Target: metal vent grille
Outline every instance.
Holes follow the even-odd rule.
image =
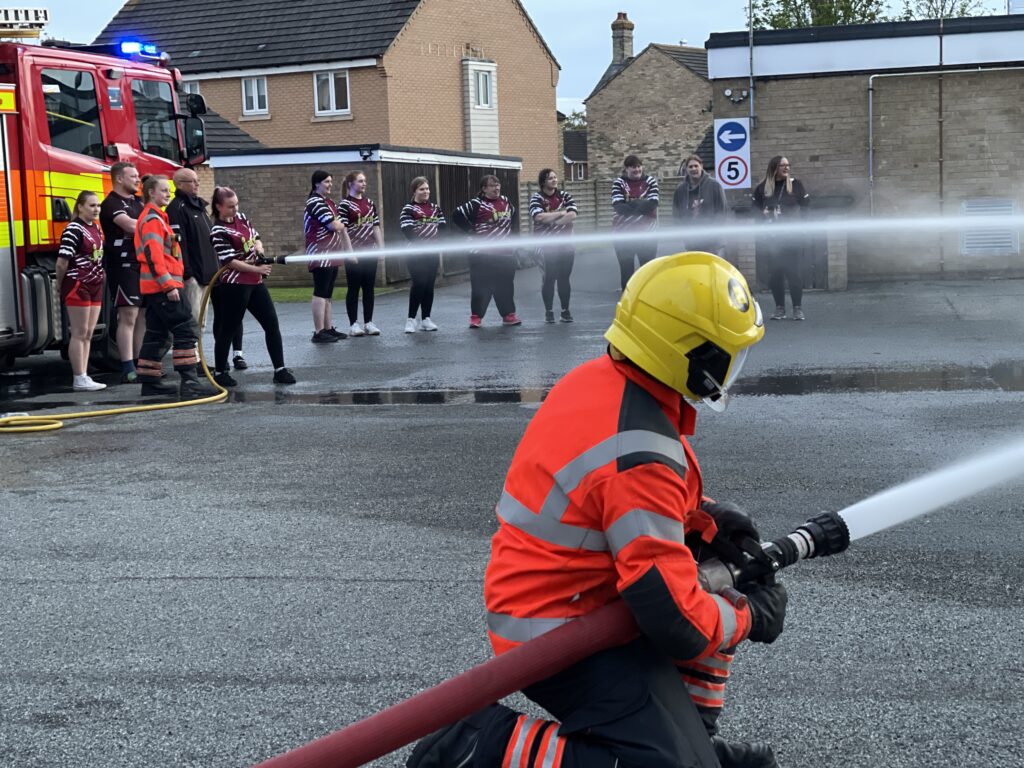
[[[965,229],[961,235],[961,254],[967,256],[1004,255],[1019,255],[1019,237],[1016,229]],[[961,205],[961,214],[966,217],[1001,216],[1015,216],[1017,207],[1016,200],[1001,198],[976,198],[963,201]]]

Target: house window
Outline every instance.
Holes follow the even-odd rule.
[[[493,108],[493,103],[492,91],[493,83],[492,72],[483,70],[478,70],[474,72],[475,97],[475,106],[481,108]]]
[[[102,136],[100,128],[99,109],[93,76],[89,72],[67,69],[44,69],[40,72],[44,106],[50,137],[50,144],[56,148],[100,159],[104,157]]]
[[[185,81],[181,83],[181,92],[187,94],[200,94],[200,83],[197,81]]]
[[[339,71],[314,73],[314,80],[315,116],[325,116],[343,114],[350,114],[349,85],[347,69]]]
[[[242,78],[243,115],[257,115],[268,114],[267,82],[265,77]]]

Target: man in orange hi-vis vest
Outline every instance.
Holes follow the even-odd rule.
[[[163,209],[171,199],[169,180],[163,176],[147,176],[141,184],[145,206],[138,220],[134,238],[136,257],[140,265],[140,289],[146,311],[146,332],[140,352],[137,368],[142,395],[178,394],[186,400],[216,395],[218,391],[199,379],[197,373],[199,328],[192,315],[184,288],[184,266],[179,246]],[[172,339],[174,368],[181,378],[180,388],[161,381],[162,360],[168,349],[168,338]]]
[[[763,743],[728,742],[715,734],[733,649],[743,640],[772,643],[782,631],[787,599],[784,587],[771,579],[726,596],[705,592],[699,584],[696,561],[760,539],[749,517],[733,505],[716,503],[704,496],[699,467],[685,436],[693,433],[697,403],[722,411],[751,346],[764,336],[762,315],[741,274],[726,261],[706,253],[686,253],[654,260],[640,268],[629,281],[607,334],[608,353],[569,372],[551,391],[529,425],[515,453],[497,509],[499,526],[484,584],[489,638],[498,655],[620,598],[627,602],[643,635],[632,643],[601,652],[523,691],[558,720],[536,719],[496,704],[421,740],[408,761],[409,768],[560,768],[777,768],[771,748]]]

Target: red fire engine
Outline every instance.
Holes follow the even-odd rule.
[[[110,190],[109,168],[118,160],[134,163],[142,175],[156,173],[169,175],[183,165],[196,165],[206,160],[203,98],[197,94],[179,94],[180,75],[152,45],[127,40],[115,46],[94,47],[46,44],[0,43],[0,362],[10,364],[15,357],[61,347],[68,335],[54,278],[56,253],[78,192],[90,189],[105,196]],[[104,307],[93,346],[102,355],[114,343],[109,321],[117,314]],[[8,30],[0,30],[0,37],[9,37]],[[109,343],[96,343],[109,336]]]

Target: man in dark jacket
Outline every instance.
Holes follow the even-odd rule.
[[[194,170],[183,168],[174,173],[175,195],[166,210],[172,230],[177,237],[184,261],[185,290],[194,318],[198,322],[204,292],[220,266],[210,238],[212,222],[207,212],[207,202],[199,196],[199,178]],[[236,369],[246,367],[242,351],[242,326],[238,327],[233,344],[235,350],[234,361]],[[211,300],[216,312],[215,293]]]
[[[701,159],[696,155],[690,155],[685,162],[685,177],[683,182],[678,185],[673,197],[673,220],[676,227],[710,227],[722,225],[726,212],[726,201],[724,191],[720,184],[705,171]],[[681,238],[683,249],[691,251],[704,251],[723,256],[724,248],[724,233],[718,233],[691,237],[684,234]]]

